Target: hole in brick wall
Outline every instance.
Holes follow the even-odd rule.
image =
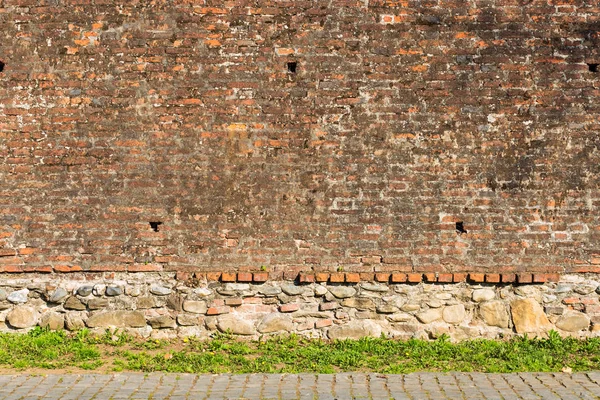
[[[464,223],[462,221],[460,222],[456,222],[456,229],[460,234],[465,233],[467,233],[467,231],[464,227]]]
[[[596,63],[588,63],[588,68],[590,72],[598,72],[598,68],[600,64]]]
[[[5,65],[5,63],[1,61],[0,62],[0,72],[3,72]]]
[[[296,73],[297,67],[297,62],[288,62],[287,65],[288,72],[292,73]]]
[[[159,221],[155,222],[149,222],[150,226],[151,227],[153,231],[158,232],[159,230],[159,225],[160,225],[163,223]]]

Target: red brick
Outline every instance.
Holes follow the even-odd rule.
[[[517,282],[520,283],[532,283],[533,279],[533,278],[532,274],[523,273],[519,273],[518,275],[517,273]]]
[[[375,281],[380,282],[389,282],[390,280],[391,274],[387,273],[376,273],[375,276]]]
[[[485,278],[485,275],[482,273],[469,273],[468,278],[471,282],[481,283],[484,282]]]
[[[237,275],[237,281],[240,282],[252,282],[253,278],[253,276],[251,272],[238,272]]]
[[[430,273],[432,272],[423,274],[424,280],[427,282],[436,282],[437,278],[435,273]]]
[[[221,273],[219,272],[208,272],[207,271],[206,276],[207,281],[212,282],[219,281],[221,278]],[[195,275],[198,277],[198,274]]]
[[[155,272],[162,271],[163,269],[162,265],[158,264],[129,264],[127,267],[127,271],[130,272]]]
[[[342,283],[345,281],[345,277],[344,273],[331,273],[330,276],[330,282],[337,283]]]
[[[423,275],[419,273],[408,273],[407,276],[407,281],[411,283],[418,283],[422,281]],[[393,280],[393,275],[392,278]]]
[[[288,304],[283,304],[279,306],[279,311],[284,313],[297,311],[300,308],[298,304],[294,303],[290,303]]]
[[[405,273],[395,273],[391,274],[391,282],[394,283],[403,283],[408,281],[408,275]]]
[[[374,276],[376,275],[372,272],[360,272],[359,275],[361,281],[365,281],[370,282],[374,281]]]
[[[186,281],[190,279],[191,274],[189,272],[185,271],[177,271],[176,274],[176,280],[182,281]]]
[[[490,283],[499,283],[500,281],[500,274],[495,274],[485,274],[485,282]]]
[[[345,282],[350,283],[356,283],[360,282],[360,275],[357,273],[345,273]]]
[[[236,273],[232,272],[223,272],[220,277],[222,282],[235,282],[236,280]]]
[[[315,322],[315,329],[318,329],[326,327],[331,326],[333,325],[333,321],[330,319],[320,319]]]
[[[456,283],[462,282],[466,282],[467,278],[467,274],[465,273],[453,273],[453,282]]]
[[[302,283],[311,283],[315,282],[315,276],[316,275],[312,274],[301,273],[299,276],[299,282]]]
[[[558,282],[560,278],[559,274],[547,273],[534,273],[533,276],[533,282],[536,283],[554,282]]]
[[[253,273],[253,281],[256,282],[264,282],[268,281],[269,276],[268,272],[257,272]]]
[[[449,273],[439,273],[437,279],[438,282],[443,283],[448,283],[452,282],[453,278],[453,274]]]
[[[504,283],[514,283],[516,280],[516,274],[508,273],[506,273],[501,274],[501,282]]]
[[[217,307],[209,307],[207,311],[206,315],[217,315],[229,313],[230,310],[228,306],[221,306]]]
[[[76,266],[60,265],[55,265],[53,269],[54,269],[55,272],[69,273],[70,272],[80,272],[84,270],[79,266],[75,265]]]
[[[329,279],[329,273],[325,273],[321,272],[315,274],[315,280],[318,282],[327,282]]]

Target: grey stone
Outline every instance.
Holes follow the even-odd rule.
[[[560,294],[572,292],[572,286],[567,284],[565,284],[559,283],[561,284],[558,284],[555,290],[555,292]]]
[[[366,297],[352,297],[346,299],[342,301],[342,306],[359,309],[360,310],[371,310],[375,309],[375,305],[374,301],[370,298]]]
[[[378,313],[385,314],[391,314],[395,313],[399,311],[399,308],[395,306],[388,304],[383,304],[378,306],[377,306],[376,310]]]
[[[526,285],[524,286],[520,286],[515,288],[515,294],[522,297],[527,298],[533,299],[538,302],[541,302],[541,293],[539,287],[536,285]]]
[[[106,296],[118,296],[122,294],[123,294],[123,290],[121,287],[115,286],[108,286],[105,292]]]
[[[88,308],[91,310],[95,310],[104,309],[108,307],[109,303],[107,299],[105,298],[93,298],[88,301]]]
[[[364,282],[362,283],[361,284],[361,288],[368,291],[375,292],[383,293],[389,291],[389,287],[386,285],[377,284],[368,282]]]
[[[323,296],[327,294],[328,292],[327,288],[324,286],[319,284],[315,286],[314,291],[315,296]]]
[[[48,301],[51,303],[59,303],[63,301],[69,294],[64,288],[60,287],[58,287],[49,298]]]
[[[412,312],[419,311],[421,308],[422,307],[418,304],[404,304],[401,308],[402,311],[407,312]]]
[[[97,284],[93,286],[92,293],[95,296],[103,296],[105,293],[106,289],[106,285],[102,284]]]
[[[172,289],[163,286],[157,285],[152,285],[150,289],[150,292],[153,294],[160,296],[164,296],[168,295],[172,293]]]
[[[200,297],[207,297],[213,294],[213,291],[207,288],[195,288],[193,291],[193,293]]]
[[[135,297],[139,296],[141,293],[141,291],[139,287],[137,286],[126,286],[125,291],[125,292],[128,296]]]
[[[78,298],[74,296],[70,296],[66,301],[63,306],[65,309],[70,310],[77,310],[79,311],[86,310],[86,305],[81,302]]]
[[[34,326],[37,322],[37,314],[32,307],[24,306],[16,306],[6,315],[6,320],[12,327],[21,329],[22,328],[26,328]]]
[[[234,291],[232,292],[241,291],[246,291],[250,290],[250,284],[246,283],[226,283],[223,288],[226,291]]]
[[[14,291],[8,295],[7,300],[12,303],[15,304],[22,304],[28,302],[28,297],[29,291],[27,288],[15,291]]]
[[[564,312],[564,307],[560,306],[547,306],[543,308],[546,314],[558,315],[562,315]]]
[[[442,315],[444,321],[450,324],[458,324],[464,321],[466,316],[465,308],[463,304],[453,305],[444,307]]]
[[[263,285],[258,289],[258,293],[268,297],[276,296],[282,292],[282,289],[278,287],[270,285]]]
[[[47,328],[51,330],[59,330],[64,328],[65,321],[64,320],[64,314],[60,314],[55,312],[48,312],[43,314],[40,320],[39,325],[40,327]]]
[[[517,333],[540,333],[549,331],[552,327],[539,303],[534,298],[512,300],[511,306],[511,312],[514,325]]]
[[[73,331],[79,330],[84,328],[85,326],[84,322],[80,315],[77,313],[67,313],[65,317],[65,325],[68,330]]]
[[[365,337],[379,337],[381,334],[381,327],[373,322],[368,320],[364,321],[351,321],[345,324],[331,327],[327,334],[330,340],[353,339],[359,339]]]
[[[5,290],[0,288],[0,301],[3,301],[7,299],[7,295],[8,295],[6,291]]]
[[[271,313],[264,317],[260,323],[257,328],[260,333],[266,333],[279,332],[283,331],[290,332],[293,330],[293,325],[292,318],[286,315],[282,315],[278,313]]]
[[[398,313],[390,315],[386,318],[392,322],[405,322],[410,320],[414,317],[412,315],[405,313]]]
[[[552,303],[556,301],[557,300],[557,296],[553,295],[545,294],[542,297],[542,301],[545,303]]]
[[[337,298],[340,299],[348,298],[353,296],[356,294],[356,290],[352,287],[346,286],[332,286],[328,288],[330,293]]]
[[[495,298],[495,291],[491,289],[477,289],[473,291],[472,296],[473,301],[480,303],[479,302],[489,301]]]
[[[156,303],[155,297],[151,297],[147,296],[149,297],[140,297],[136,299],[136,308],[139,309],[147,309],[155,307]]]
[[[115,310],[117,311],[107,311],[94,314],[87,320],[87,326],[91,328],[101,327],[141,327],[146,326],[146,321],[144,316],[141,312],[133,311]]]
[[[227,315],[218,318],[217,323],[217,327],[221,332],[225,332],[229,331],[234,334],[241,335],[252,335],[256,333],[255,329],[252,323],[232,315]]]
[[[86,285],[78,288],[76,293],[80,296],[85,297],[86,297],[92,294],[93,288],[94,287],[90,285]]]
[[[557,320],[556,325],[559,329],[569,332],[575,332],[588,329],[590,325],[590,318],[585,314],[581,312],[575,311],[568,311]]]
[[[148,320],[148,323],[152,328],[157,329],[175,328],[176,326],[176,321],[172,317],[167,315],[162,315],[164,316],[159,316]]]
[[[597,289],[598,285],[597,283],[586,283],[575,286],[574,291],[579,294],[585,295],[589,294],[593,292]]]
[[[495,326],[503,328],[508,328],[509,324],[509,316],[507,306],[501,301],[488,301],[490,302],[481,303],[479,307],[479,312],[482,318],[487,325],[491,326]]]
[[[305,288],[296,285],[290,284],[282,284],[281,287],[282,291],[286,294],[290,296],[295,296],[303,294],[305,292]]]
[[[175,293],[173,293],[167,297],[166,306],[170,309],[178,312],[182,310],[183,299],[179,294]]]
[[[207,305],[205,301],[184,300],[183,305],[183,310],[187,312],[198,314],[205,314],[207,311]]]
[[[433,299],[426,302],[426,303],[429,307],[434,308],[438,308],[442,307],[443,303],[439,300],[435,299]]]
[[[436,309],[430,309],[421,313],[417,314],[416,316],[419,321],[425,324],[427,324],[438,320],[442,318],[442,309],[438,308]]]
[[[179,314],[177,317],[177,323],[182,326],[193,326],[200,325],[201,321],[201,319],[197,316],[199,315],[183,314]]]

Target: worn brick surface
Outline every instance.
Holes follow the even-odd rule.
[[[568,1],[334,0],[329,2],[217,1],[80,1],[46,2],[7,0],[0,2],[0,174],[2,181],[0,216],[0,271],[139,271],[144,264],[155,270],[254,271],[266,265],[273,271],[335,270],[340,264],[348,272],[465,272],[520,273],[598,272],[600,260],[599,213],[600,138],[598,134],[599,26],[600,9],[596,1]]]

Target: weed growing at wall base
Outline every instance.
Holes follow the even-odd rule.
[[[507,341],[475,340],[452,343],[444,336],[435,341],[410,340],[402,341],[381,338],[329,341],[302,338],[295,335],[272,337],[258,341],[241,340],[228,334],[219,334],[208,340],[190,338],[184,341],[170,342],[152,339],[136,339],[125,334],[107,333],[101,336],[93,336],[86,329],[74,334],[61,331],[51,331],[37,328],[26,334],[0,333],[0,366],[6,369],[91,370],[102,372],[120,371],[214,373],[299,373],[303,372],[328,373],[351,371],[390,373],[407,373],[419,371],[506,372],[557,372],[569,367],[574,372],[600,369],[600,338],[584,339],[562,338],[554,331],[545,339],[519,337]]]

